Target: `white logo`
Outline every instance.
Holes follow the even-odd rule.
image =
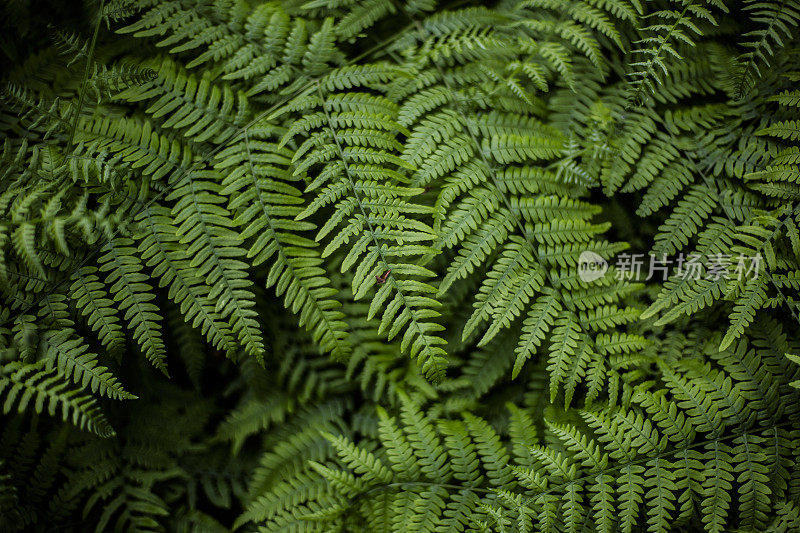
[[[606,260],[597,253],[588,250],[580,253],[578,264],[578,274],[580,279],[585,282],[592,282],[603,277],[608,269],[608,264]]]

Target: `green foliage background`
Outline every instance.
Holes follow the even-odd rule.
[[[795,0],[511,0],[445,3],[434,0],[87,0],[80,2],[3,0],[0,193],[0,520],[1,531],[260,531],[265,532],[800,531],[797,294],[800,288],[800,4]],[[761,258],[757,276],[626,280],[612,269],[591,283],[578,277],[578,256],[588,249],[611,262],[622,252]]]

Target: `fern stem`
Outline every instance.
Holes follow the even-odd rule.
[[[85,70],[82,82],[77,105],[67,144],[67,151],[71,150],[73,144],[75,132],[79,118],[82,109],[91,68],[102,18],[102,16],[98,16],[91,41]],[[105,4],[105,0],[100,0],[99,12],[102,13]]]
[[[376,232],[364,207],[353,178],[341,144],[333,124],[328,107],[328,103],[322,91],[321,83],[317,82],[317,93],[322,103],[327,122],[335,143],[353,194],[358,203],[359,209],[368,227],[371,236],[385,269],[390,269],[389,264],[384,254],[383,247],[375,236]],[[425,348],[424,353],[430,353],[432,349],[426,334],[417,321],[416,314],[409,306],[410,318],[418,335],[422,338]],[[406,306],[406,297],[405,295],[390,272],[386,283],[391,283],[393,288],[401,298],[404,306]],[[436,368],[436,374],[444,370]]]
[[[748,81],[751,72],[756,63],[756,59],[759,51],[766,46],[768,35],[773,32],[773,28],[780,15],[783,11],[786,5],[786,0],[781,0],[780,7],[773,11],[771,20],[766,28],[762,30],[761,40],[754,44],[752,51],[745,54],[748,59],[739,76],[736,85],[734,97],[737,99],[742,99],[746,96]]]
[[[658,47],[647,62],[647,69],[644,76],[637,82],[632,82],[636,87],[636,92],[630,95],[626,104],[626,109],[630,109],[635,102],[639,101],[645,85],[646,76],[653,75],[654,71],[653,65],[658,57],[660,56],[663,48],[679,24],[683,19],[688,9],[694,4],[694,0],[691,0],[685,4],[684,8],[680,13],[678,17],[668,31],[661,40]]]
[[[267,206],[263,200],[262,191],[255,174],[250,147],[249,133],[245,130],[244,135],[248,166],[261,210],[277,245],[277,251],[282,261],[292,273],[293,277],[301,284],[309,302],[314,306],[322,320],[325,324],[328,331],[335,332],[336,328],[330,321],[328,317],[328,313],[320,307],[317,298],[313,296],[301,277],[296,274],[296,270],[286,254],[283,244],[279,241],[274,223]],[[347,349],[346,344],[334,334],[332,336],[337,346],[345,353]]]

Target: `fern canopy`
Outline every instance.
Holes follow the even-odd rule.
[[[0,4],[0,133],[0,531],[518,532],[800,531],[800,307],[800,2],[793,0],[508,0],[446,3],[433,0],[92,0],[72,2],[18,0]]]

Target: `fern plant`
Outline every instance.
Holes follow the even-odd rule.
[[[800,9],[795,1],[657,0],[500,0],[492,3],[376,0],[88,0],[78,3],[16,1],[3,3],[0,188],[0,528],[4,530],[492,532],[571,531],[800,531],[798,292],[800,288],[800,105],[797,31]],[[649,259],[640,277],[629,271],[635,256]]]

